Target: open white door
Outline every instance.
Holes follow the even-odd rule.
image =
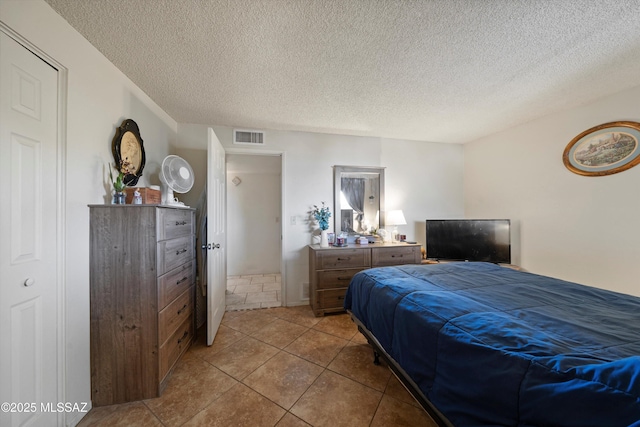
[[[207,345],[212,345],[225,311],[226,283],[226,192],[225,151],[213,130],[209,128],[208,133],[207,212],[207,293]]]

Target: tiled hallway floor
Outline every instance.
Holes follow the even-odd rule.
[[[256,275],[229,276],[227,279],[226,302],[226,311],[232,311],[262,308],[281,307],[281,274],[261,274]]]
[[[226,312],[213,345],[207,348],[204,338],[205,332],[200,329],[196,341],[178,362],[166,389],[161,397],[132,403],[95,408],[83,419],[79,426],[277,426],[432,426],[436,425],[414,401],[385,365],[376,366],[372,362],[372,350],[346,313],[316,319],[308,306],[296,307]]]

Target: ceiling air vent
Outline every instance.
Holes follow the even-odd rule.
[[[248,130],[234,130],[234,138],[233,140],[234,144],[257,145],[264,145],[264,132],[260,131]]]

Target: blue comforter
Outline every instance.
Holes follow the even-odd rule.
[[[450,263],[444,264],[376,268],[360,272],[351,280],[344,304],[379,341],[386,351],[402,367],[430,401],[456,426],[498,425],[503,426],[629,426],[640,427],[640,298],[483,263]]]

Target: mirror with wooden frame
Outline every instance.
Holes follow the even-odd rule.
[[[336,235],[343,233],[365,235],[373,235],[384,226],[384,168],[378,167],[336,166],[334,168],[334,228]]]
[[[130,119],[126,119],[116,131],[112,144],[112,149],[115,162],[116,168],[124,173],[123,181],[127,186],[135,186],[142,175],[146,160],[143,143],[137,123]]]

